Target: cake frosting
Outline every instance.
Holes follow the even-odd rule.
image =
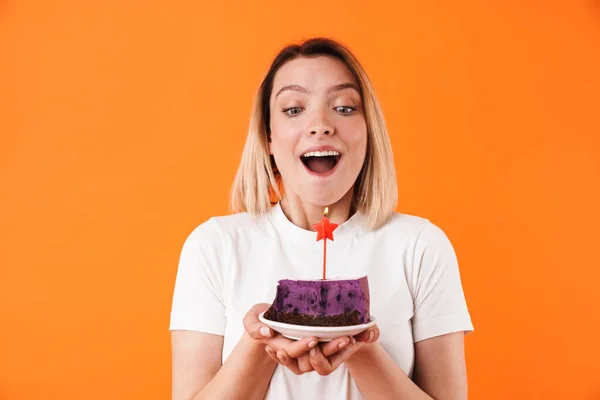
[[[271,306],[265,313],[264,317],[270,320],[299,325],[322,326],[346,326],[362,324],[370,322],[370,298],[368,280],[366,276],[354,279],[300,280],[283,279],[278,281],[276,296]]]

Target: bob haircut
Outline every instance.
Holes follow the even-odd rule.
[[[345,47],[332,39],[324,38],[312,38],[300,44],[288,45],[279,52],[273,61],[257,92],[252,109],[248,133],[241,159],[231,190],[231,208],[233,212],[246,212],[252,215],[259,215],[264,213],[274,204],[282,199],[283,191],[282,178],[272,157],[267,150],[270,139],[270,99],[275,75],[285,63],[298,58],[332,57],[344,63],[358,83],[365,114],[367,129],[367,147],[365,161],[355,183],[352,204],[352,212],[359,211],[367,217],[367,228],[371,230],[381,227],[393,213],[398,199],[396,175],[390,141],[381,110],[368,76],[354,55]]]

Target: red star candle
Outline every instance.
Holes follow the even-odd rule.
[[[328,207],[326,207],[324,211],[324,215],[320,223],[314,224],[313,227],[317,232],[317,241],[323,240],[324,251],[323,254],[323,280],[327,279],[326,278],[326,245],[327,239],[334,240],[333,236],[333,232],[338,226],[338,224],[332,223],[327,219],[328,211]]]

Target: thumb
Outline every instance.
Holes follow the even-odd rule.
[[[264,303],[260,303],[251,307],[244,317],[243,322],[244,327],[249,336],[256,340],[259,340],[271,337],[273,336],[273,331],[266,325],[262,323],[259,319],[259,315],[270,307],[270,304]]]

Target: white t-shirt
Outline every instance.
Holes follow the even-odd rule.
[[[448,238],[440,228],[423,218],[397,213],[380,229],[371,232],[364,228],[365,216],[357,213],[334,231],[334,241],[327,242],[327,278],[338,278],[368,276],[371,298],[371,313],[376,319],[381,332],[380,343],[405,373],[412,378],[414,359],[414,342],[456,331],[472,332],[473,328],[463,292],[455,252]],[[290,222],[277,203],[265,215],[254,218],[245,213],[212,218],[198,226],[188,237],[182,248],[173,297],[170,330],[192,330],[224,336],[223,363],[227,358],[244,332],[242,320],[249,308],[256,303],[271,303],[274,299],[278,279],[318,279],[322,278],[323,242],[316,242],[316,233],[302,229]],[[323,399],[332,400],[363,399],[361,394],[344,364],[328,376],[321,376],[314,372],[296,376],[284,366],[278,365],[272,377],[265,399]]]

